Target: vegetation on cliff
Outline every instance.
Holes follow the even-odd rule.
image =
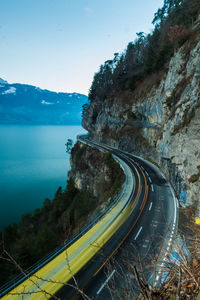
[[[133,42],[129,43],[126,50],[122,54],[116,53],[114,55],[114,59],[106,61],[95,74],[89,93],[89,101],[94,101],[96,97],[103,101],[115,94],[126,90],[133,91],[148,75],[162,71],[167,68],[167,63],[174,53],[174,49],[181,46],[189,37],[193,38],[194,33],[191,29],[200,12],[200,2],[197,0],[165,0],[162,8],[158,9],[154,16],[153,23],[155,27],[152,33],[148,34],[144,34],[144,32],[137,33],[138,38]]]
[[[12,224],[6,227],[5,231],[1,235],[1,253],[4,253],[4,249],[9,252],[12,257],[18,262],[23,269],[27,268],[61,244],[66,239],[72,234],[76,224],[85,218],[92,208],[92,198],[89,191],[80,191],[75,188],[73,180],[69,178],[67,185],[67,187],[63,192],[61,187],[59,187],[52,201],[47,198],[44,202],[42,209],[36,209],[33,214],[27,214],[22,217],[19,224]],[[1,265],[0,280],[1,284],[12,278],[19,272],[13,264],[5,260],[1,259],[0,264]]]
[[[121,189],[122,184],[124,180],[124,175],[122,170],[118,163],[113,159],[111,153],[104,153],[96,149],[83,144],[77,143],[72,150],[72,166],[70,174],[70,178],[74,178],[72,179],[75,180],[77,186],[83,190],[85,190],[89,186],[96,200],[94,200],[100,204],[103,203],[107,203],[111,202]]]

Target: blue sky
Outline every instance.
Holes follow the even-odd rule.
[[[144,31],[145,33],[149,33],[153,27],[151,23],[154,14],[157,10],[163,4],[163,0],[48,0],[0,0],[0,77],[6,80],[10,83],[18,82],[31,84],[43,88],[55,91],[88,93],[94,73],[99,69],[100,64],[109,59],[112,59],[115,52],[122,52],[126,47],[128,43],[136,38],[136,32]]]

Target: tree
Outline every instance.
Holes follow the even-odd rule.
[[[152,24],[154,24],[158,27],[164,22],[174,9],[176,9],[182,5],[183,4],[183,0],[164,0],[164,4],[162,8],[159,8],[157,12],[154,14],[154,18],[152,22]]]
[[[46,225],[43,225],[37,233],[37,234],[34,239],[33,244],[33,248],[37,254],[38,257],[40,257],[43,255],[44,255],[50,251],[52,251],[53,248],[56,247],[56,242],[54,237],[52,233]]]
[[[66,153],[70,154],[73,146],[73,140],[72,139],[68,139],[65,145],[66,147]]]
[[[169,33],[168,32],[169,39],[172,44],[174,44],[175,48],[176,49],[179,45],[179,43],[183,43],[187,38],[189,35],[189,31],[185,26],[181,25],[176,25],[171,27]]]
[[[43,204],[43,212],[48,212],[51,208],[52,204],[50,200],[51,199],[46,198]]]

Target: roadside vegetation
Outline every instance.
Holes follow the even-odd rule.
[[[0,283],[2,284],[14,277],[19,272],[13,264],[8,262],[4,256],[4,249],[14,258],[23,269],[25,269],[29,267],[37,261],[63,243],[63,241],[72,235],[76,224],[82,223],[94,206],[92,195],[90,191],[80,191],[75,188],[73,180],[69,179],[67,185],[67,187],[63,192],[61,187],[59,187],[52,201],[46,198],[41,209],[37,209],[31,214],[23,215],[19,224],[12,224],[6,227],[4,231],[1,234],[1,257],[0,264],[1,268],[0,277]]]
[[[109,190],[105,191],[103,197],[104,201],[108,200],[107,205],[111,203],[118,194],[120,192],[122,185],[124,181],[124,175],[122,170],[119,164],[112,158],[112,154],[109,152],[107,153],[106,154],[104,160],[105,164],[108,168],[108,176],[109,176],[112,183],[112,184]]]

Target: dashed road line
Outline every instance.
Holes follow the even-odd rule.
[[[154,188],[152,183],[151,186],[152,192],[154,192]]]
[[[101,286],[97,292],[96,294],[99,295],[97,294],[101,294],[100,293],[109,281],[112,277],[116,271],[115,269],[114,269],[106,280]]]
[[[149,212],[150,211],[152,207],[152,203],[151,201],[149,208]]]
[[[143,226],[141,226],[136,235],[134,239],[135,241],[137,239],[139,235],[142,230]]]

